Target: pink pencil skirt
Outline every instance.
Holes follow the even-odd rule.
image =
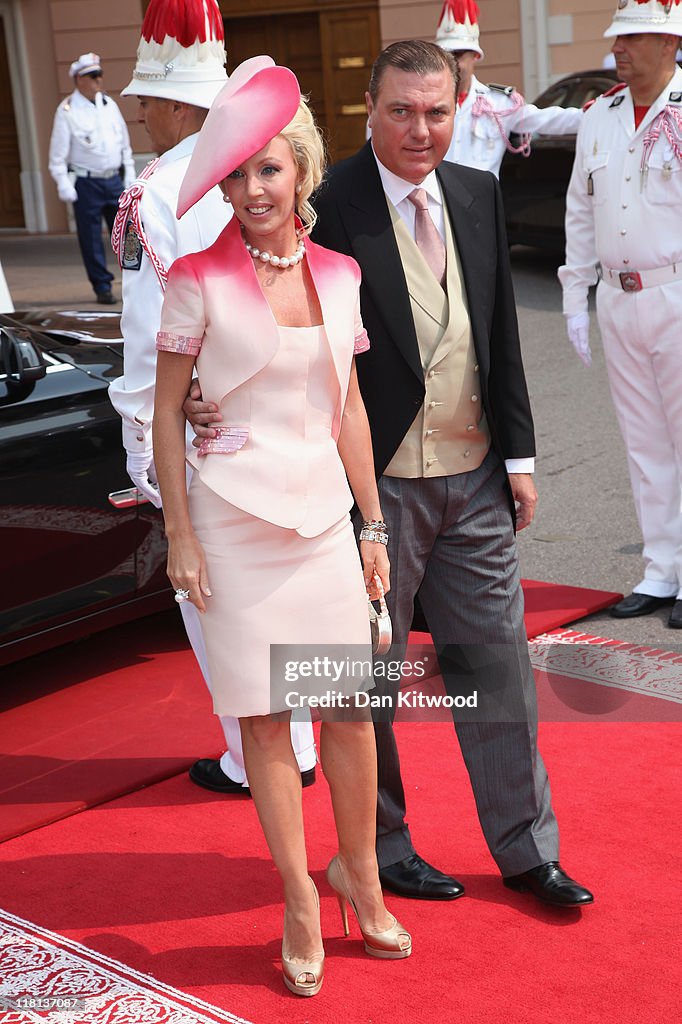
[[[215,714],[239,717],[260,716],[293,709],[307,698],[298,699],[298,693],[350,693],[373,686],[371,678],[362,678],[361,662],[371,666],[371,644],[366,593],[358,551],[349,514],[320,535],[310,538],[257,518],[233,506],[201,482],[197,473],[193,475],[189,493],[190,518],[206,556],[211,597],[206,598],[207,612],[199,617],[206,647]],[[311,675],[298,676],[297,660],[308,662],[326,655],[336,662],[333,669],[318,660]],[[273,652],[278,667],[286,661],[288,677],[284,686],[279,669],[271,675],[271,645],[288,645]],[[353,659],[353,668],[341,672],[342,659]]]

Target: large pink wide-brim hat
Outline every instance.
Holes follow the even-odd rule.
[[[257,56],[247,60],[237,67],[215,99],[202,127],[180,189],[176,214],[179,219],[208,192],[241,164],[260,150],[286,126],[292,121],[298,109],[301,96],[298,81],[290,69],[278,65],[268,56]]]

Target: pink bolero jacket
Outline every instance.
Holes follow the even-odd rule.
[[[170,270],[156,346],[159,350],[194,355],[204,400],[216,403],[224,417],[219,439],[206,442],[188,459],[205,484],[232,504],[257,517],[308,536],[317,536],[342,518],[353,503],[335,443],[322,458],[305,444],[307,419],[314,412],[292,407],[292,427],[301,439],[291,461],[277,454],[277,438],[268,434],[267,408],[278,396],[267,393],[267,374],[261,374],[279,350],[280,332],[258,282],[251,255],[246,250],[237,218],[233,218],[211,248],[177,259]],[[306,256],[321,307],[338,389],[330,398],[330,435],[334,442],[338,438],[354,355],[370,347],[361,321],[359,300],[360,270],[354,259],[328,250],[305,238]],[[311,459],[307,474],[301,471],[301,454]]]

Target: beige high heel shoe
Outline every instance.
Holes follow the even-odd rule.
[[[350,904],[357,919],[363,939],[366,953],[377,958],[390,959],[399,959],[409,957],[412,951],[412,941],[410,933],[392,916],[393,925],[388,929],[380,932],[368,932],[363,929],[356,906],[350,893],[346,877],[337,856],[334,856],[327,869],[327,878],[330,885],[337,895],[344,929],[345,936],[349,935],[347,904]]]
[[[320,991],[324,978],[324,950],[315,954],[308,960],[292,955],[285,951],[286,934],[282,940],[282,967],[284,983],[288,990],[297,995],[307,997],[314,996]],[[319,913],[319,897],[314,881],[310,879],[314,892],[316,906]],[[284,930],[286,932],[286,922]]]

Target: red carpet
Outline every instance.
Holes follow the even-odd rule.
[[[665,1024],[677,1019],[678,994],[674,950],[680,924],[673,889],[679,855],[670,828],[680,818],[679,727],[666,724],[543,724],[540,735],[562,831],[562,861],[567,869],[594,889],[597,903],[583,912],[553,910],[503,888],[480,835],[466,774],[449,725],[405,725],[398,727],[411,829],[420,853],[465,882],[468,896],[451,904],[392,900],[389,904],[414,934],[414,955],[405,962],[379,962],[364,956],[355,924],[350,939],[342,939],[337,907],[322,873],[335,848],[328,792],[323,780],[304,792],[311,870],[321,892],[328,972],[321,994],[313,1000],[298,1000],[283,989],[277,963],[282,913],[278,887],[250,801],[223,798],[198,790],[182,775],[11,840],[0,845],[0,903],[9,911],[156,978],[155,992],[169,985],[257,1024],[341,1024],[413,1024],[443,1020],[471,1024],[603,1024]],[[143,1018],[129,1014],[113,1018],[123,1024]],[[197,1012],[182,1021],[219,1018]],[[97,1017],[76,1017],[73,1024],[91,1024]]]
[[[184,636],[177,611],[146,618],[0,670],[0,841],[184,771],[196,757],[216,755],[223,747],[222,730],[212,714],[210,700]],[[570,622],[614,602],[621,595],[524,580],[527,628],[530,636]]]
[[[176,614],[160,614],[126,625],[0,670],[0,840],[182,772],[200,754],[213,755],[225,747],[221,728],[212,713],[211,702]]]
[[[622,598],[623,594],[575,587],[557,585],[531,580],[522,580],[525,606],[525,621],[528,637],[531,638],[583,618],[588,615],[608,607]]]

